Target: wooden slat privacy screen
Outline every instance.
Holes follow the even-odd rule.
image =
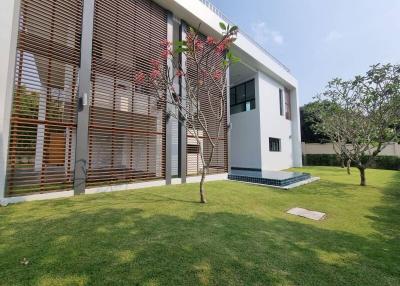
[[[15,84],[11,117],[11,125],[9,151],[7,171],[7,193],[10,195],[57,190],[71,189],[73,181],[74,147],[76,128],[76,107],[78,72],[80,57],[81,21],[82,17],[82,0],[22,0],[20,10],[15,79]]]
[[[161,58],[162,48],[160,43],[167,38],[167,14],[165,10],[151,1],[145,0],[96,0],[95,5],[92,70],[92,96],[90,100],[89,139],[89,166],[87,184],[92,185],[128,182],[132,180],[164,178],[165,170],[165,104],[157,104],[150,94],[156,91],[140,86],[135,86],[134,77],[138,71],[151,72],[151,59],[157,59],[161,62],[166,61]]]
[[[218,142],[213,155],[213,159],[210,165],[209,174],[224,173],[228,171],[228,142],[227,137],[228,133],[227,126],[227,106],[225,105],[224,119],[220,133]],[[199,98],[200,100],[200,108],[207,120],[208,129],[211,137],[216,141],[217,136],[218,124],[217,120],[214,115],[208,102],[208,96],[206,87],[210,86],[214,86],[211,92],[211,100],[216,101],[211,104],[214,106],[219,106],[218,90],[215,86],[211,84],[211,79],[206,78]],[[203,167],[200,155],[193,152],[194,148],[198,143],[194,137],[189,131],[187,134],[187,146],[186,150],[187,162],[187,175],[199,175]],[[211,145],[206,138],[206,134],[200,129],[199,135],[204,154],[206,158],[209,157],[211,150]],[[196,73],[195,66],[191,63],[191,59],[187,58],[187,73],[189,78],[195,79]],[[209,66],[220,67],[224,56],[215,55],[209,59]]]
[[[136,86],[134,82],[135,74],[140,71],[151,72],[151,60],[157,59],[166,64],[161,56],[162,50],[160,42],[167,38],[167,11],[150,0],[95,0],[92,62],[89,104],[89,146],[87,178],[87,186],[108,185],[114,183],[124,183],[139,180],[164,179],[166,162],[165,103],[155,102],[151,94],[153,90],[144,86]],[[7,195],[11,196],[32,193],[67,190],[72,190],[76,143],[77,111],[83,8],[83,0],[21,0],[13,101],[7,171]],[[224,123],[221,137],[209,172],[218,173],[227,172],[227,127]],[[187,175],[198,174],[202,167],[198,152],[199,148],[193,137],[188,133],[187,148]],[[204,114],[211,114],[205,92],[201,104]],[[216,122],[209,122],[212,136],[216,136]],[[211,149],[205,139],[202,144],[207,157]],[[217,63],[222,58],[214,58]],[[189,68],[188,73],[194,75]]]

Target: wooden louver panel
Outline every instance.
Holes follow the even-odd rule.
[[[73,165],[76,122],[76,105],[81,32],[82,0],[22,0],[19,18],[19,25],[13,101],[11,118],[10,139],[7,172],[7,194],[12,195],[59,190],[72,189],[73,177]]]
[[[123,183],[136,180],[164,178],[165,172],[165,106],[154,101],[151,95],[152,89],[141,86],[135,86],[134,79],[135,75],[138,71],[151,72],[151,60],[159,58],[162,63],[160,42],[167,38],[167,16],[166,11],[156,4],[148,0],[97,0],[95,4],[92,70],[92,95],[90,99],[89,140],[89,154],[88,185],[107,185],[111,183]]]
[[[220,133],[218,142],[213,154],[213,159],[210,165],[209,174],[224,173],[228,171],[228,156],[227,125],[227,107],[225,104],[224,119]],[[188,130],[187,137],[187,146],[186,150],[187,162],[187,175],[199,175],[203,167],[199,151],[200,147],[199,144],[193,135]],[[205,87],[212,86],[210,78],[205,78],[204,83],[204,88],[200,90],[200,94],[199,98],[200,102],[200,108],[207,121],[207,125],[210,135],[216,143],[218,125],[217,119],[213,114],[212,110],[208,101],[209,98]],[[199,129],[200,144],[206,158],[210,157],[211,145],[206,137],[206,133],[200,128],[200,124],[197,124]],[[187,73],[191,82],[194,82],[196,75],[195,66],[191,63],[191,59],[187,58]],[[209,66],[220,67],[224,56],[215,55],[209,59]],[[215,86],[211,92],[210,100],[213,100],[212,106],[219,106],[218,90]],[[227,94],[225,90],[225,96]]]

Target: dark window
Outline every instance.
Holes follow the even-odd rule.
[[[283,93],[282,89],[279,89],[279,102],[280,114],[282,117],[284,112],[283,109]]]
[[[255,108],[255,88],[254,79],[246,82],[230,88],[230,113],[233,114],[245,111],[249,111]]]
[[[231,114],[233,114],[245,111],[246,110],[245,107],[244,103],[239,103],[241,104],[237,104],[233,106],[231,106]]]
[[[245,102],[246,100],[245,85],[243,84],[236,86],[236,103]]]
[[[286,110],[285,115],[286,119],[291,120],[291,101],[290,92],[286,87],[285,90],[285,112]]]
[[[236,89],[234,88],[230,88],[230,105],[234,105],[236,102],[236,91],[235,93]]]
[[[190,154],[199,154],[200,152],[200,146],[195,144],[188,144],[187,147],[187,153]]]
[[[249,100],[255,99],[255,91],[254,80],[252,80],[246,83],[246,99]]]
[[[274,152],[280,152],[281,150],[281,140],[277,138],[274,138],[270,137],[269,140],[269,151]]]

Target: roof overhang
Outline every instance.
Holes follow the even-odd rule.
[[[261,71],[285,85],[293,88],[297,88],[297,81],[287,68],[280,63],[266,51],[252,40],[245,34],[240,32],[240,26],[236,42],[234,44],[234,51],[237,56],[241,58],[243,62],[255,69]],[[226,23],[228,21],[218,14],[218,11],[212,11],[213,7],[209,7],[200,0],[153,0],[166,9],[171,11],[177,17],[183,20],[190,25],[197,28],[200,24],[200,31],[205,34],[216,37],[220,34],[221,30],[219,24],[221,21]]]

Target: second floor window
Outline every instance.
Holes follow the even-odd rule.
[[[280,114],[282,117],[284,113],[283,106],[283,93],[282,89],[279,89],[279,102]]]
[[[246,82],[235,86],[230,88],[230,113],[233,114],[245,111],[249,111],[255,108],[255,88],[254,79]]]
[[[286,87],[285,89],[285,115],[286,119],[291,120],[291,104],[290,89],[289,91]]]

